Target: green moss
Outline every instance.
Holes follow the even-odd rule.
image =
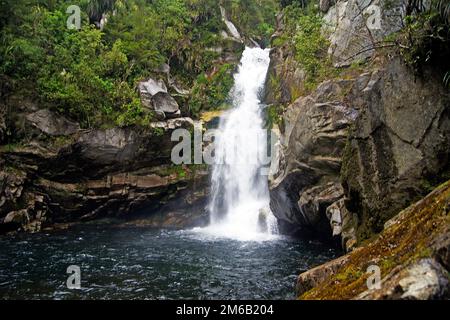
[[[0,153],[4,152],[2,153],[14,152],[18,149],[24,146],[23,145],[23,144],[19,142],[15,143],[11,143],[4,145],[0,146]]]
[[[450,198],[450,180],[442,185],[421,201],[402,211],[400,222],[393,225],[382,233],[377,239],[352,253],[347,261],[340,270],[316,287],[302,295],[299,299],[350,299],[367,290],[365,272],[368,266],[374,264],[380,267],[382,276],[386,276],[398,265],[406,266],[420,259],[432,256],[435,252],[431,245],[438,236],[450,232],[450,223],[448,202]]]
[[[154,127],[156,128],[152,128],[153,133],[155,136],[159,136],[159,137],[164,135],[165,131],[164,129],[159,127]]]

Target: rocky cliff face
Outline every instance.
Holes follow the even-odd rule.
[[[448,176],[449,169],[450,121],[449,117],[450,105],[449,94],[442,88],[440,79],[429,75],[421,79],[417,78],[396,58],[387,64],[383,70],[372,73],[368,87],[363,92],[360,100],[354,100],[355,107],[361,110],[350,136],[346,148],[341,176],[347,198],[348,207],[350,211],[358,213],[361,227],[359,231],[362,238],[368,238],[371,233],[381,231],[384,222],[414,201],[423,197],[430,187]]]
[[[354,85],[353,81],[329,81],[322,84],[315,93],[306,97],[301,97],[288,107],[284,115],[284,132],[282,138],[282,146],[280,151],[279,170],[271,179],[271,207],[285,229],[290,232],[295,231],[299,233],[312,233],[325,237],[331,236],[332,228],[326,215],[327,208],[341,199],[344,194],[339,178],[343,152],[346,144],[349,126],[354,122],[358,111],[340,99],[342,92],[351,89]]]
[[[269,73],[266,101],[270,104],[287,106],[282,117],[280,147],[273,167],[277,168],[270,178],[271,208],[279,220],[284,232],[323,238],[339,237],[345,250],[350,250],[360,241],[381,230],[385,221],[430,191],[430,187],[446,180],[448,176],[448,159],[450,150],[449,93],[443,88],[441,79],[430,70],[421,78],[416,77],[396,53],[382,54],[373,50],[364,51],[365,46],[397,30],[402,18],[403,2],[377,1],[382,9],[381,29],[371,33],[362,19],[356,1],[339,1],[325,15],[323,32],[330,41],[329,55],[344,76],[332,76],[309,94],[301,96],[295,100],[296,93],[304,91],[304,73],[301,66],[296,62],[289,45],[276,46],[271,50],[272,62]],[[342,67],[344,62],[367,61],[360,67]],[[282,16],[275,39],[283,33]],[[388,23],[393,18],[397,23]]]
[[[208,171],[204,168],[173,166],[170,159],[174,144],[171,140],[172,131],[179,128],[193,130],[194,122],[188,118],[180,118],[154,123],[148,129],[140,129],[135,127],[88,130],[80,130],[78,125],[45,109],[38,110],[33,103],[28,103],[14,114],[15,122],[21,124],[26,136],[20,144],[2,146],[0,153],[0,231],[4,232],[17,230],[36,231],[52,226],[56,223],[67,223],[107,217],[130,218],[140,217],[153,219],[152,215],[162,210],[166,211],[170,220],[159,219],[159,224],[174,227],[202,224],[206,222],[205,202],[207,197]],[[15,105],[14,99],[10,99],[8,103]],[[171,203],[176,198],[176,205]]]
[[[330,45],[328,52],[331,57],[333,64],[338,67],[347,66],[351,65],[354,61],[361,61],[370,57],[375,53],[375,49],[379,46],[383,46],[385,38],[395,32],[399,31],[404,25],[405,8],[407,0],[373,0],[369,1],[363,0],[350,0],[346,1],[338,0],[333,2],[334,6],[324,5],[328,1],[323,1],[322,11],[325,12],[323,31],[330,41]]]

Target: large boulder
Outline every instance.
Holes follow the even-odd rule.
[[[27,113],[26,118],[29,124],[41,132],[51,136],[66,136],[71,135],[75,133],[80,129],[79,125],[66,119],[65,117],[58,115],[47,109],[44,109],[28,114]]]
[[[399,268],[392,271],[382,282],[382,289],[378,290],[368,290],[355,297],[359,300],[379,300],[383,299],[398,300],[437,300],[444,299],[450,295],[450,285],[448,275],[448,271],[439,263],[436,260],[428,258],[417,261],[406,268]]]
[[[48,178],[69,176],[73,179],[86,176],[96,178],[115,171],[131,171],[150,166],[156,166],[171,163],[171,150],[176,143],[171,140],[171,133],[177,129],[192,129],[195,123],[189,118],[178,118],[159,122],[153,123],[150,129],[143,130],[135,128],[113,128],[101,130],[92,130],[83,132],[74,143],[60,150],[54,161],[46,161],[40,169],[42,175]]]
[[[449,176],[450,114],[450,96],[441,85],[441,79],[426,73],[424,78],[418,78],[398,59],[394,59],[382,69],[373,73],[367,86],[357,98],[352,99],[352,105],[361,110],[349,138],[343,162],[342,179],[350,211],[358,214],[360,222],[359,235],[361,239],[371,237],[372,233],[381,231],[386,221],[416,199],[425,195],[429,188],[445,179]]]
[[[325,81],[311,95],[297,99],[284,113],[280,144],[273,160],[270,180],[271,207],[285,232],[312,233],[321,236],[328,234],[341,237],[343,247],[348,250],[352,249],[358,241],[372,236],[373,232],[379,232],[387,220],[416,199],[424,195],[430,188],[449,176],[448,164],[450,140],[449,95],[442,86],[441,79],[426,72],[422,79],[416,77],[399,58],[394,58],[381,68],[369,73],[364,73],[353,79]],[[329,197],[325,202],[321,193],[329,183],[342,185],[345,194],[340,198]]]
[[[138,87],[142,103],[147,109],[152,111],[155,115],[158,120],[163,120],[167,118],[176,118],[181,116],[181,112],[178,104],[174,98],[169,94],[166,86],[164,80],[155,80],[150,78],[146,81],[141,82]]]

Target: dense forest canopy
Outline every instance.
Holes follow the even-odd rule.
[[[136,88],[138,82],[150,76],[163,64],[171,66],[171,75],[181,87],[192,89],[187,112],[194,116],[204,109],[219,107],[224,101],[232,84],[231,74],[234,66],[220,58],[221,51],[236,51],[240,47],[235,42],[221,37],[220,32],[225,29],[218,0],[85,0],[77,1],[55,0],[48,1],[32,0],[19,1],[13,0],[1,0],[0,41],[0,75],[2,79],[2,95],[19,90],[21,95],[37,99],[42,107],[49,107],[79,122],[84,127],[138,124],[145,124],[151,121],[151,115],[143,111]],[[276,0],[229,0],[221,3],[242,34],[267,44],[273,31],[278,4]],[[75,4],[81,8],[81,30],[67,29],[68,7]],[[99,28],[99,22],[107,14],[107,22],[104,28]]]

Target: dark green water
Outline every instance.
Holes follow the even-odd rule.
[[[68,231],[48,234],[20,235],[12,237],[0,237],[0,299],[293,299],[296,277],[301,272],[335,257],[337,253],[323,245],[284,238],[259,242],[244,242],[214,237],[190,231],[168,231],[129,227],[81,226]],[[69,290],[66,285],[67,269],[71,265],[78,265],[81,269],[81,290]]]

